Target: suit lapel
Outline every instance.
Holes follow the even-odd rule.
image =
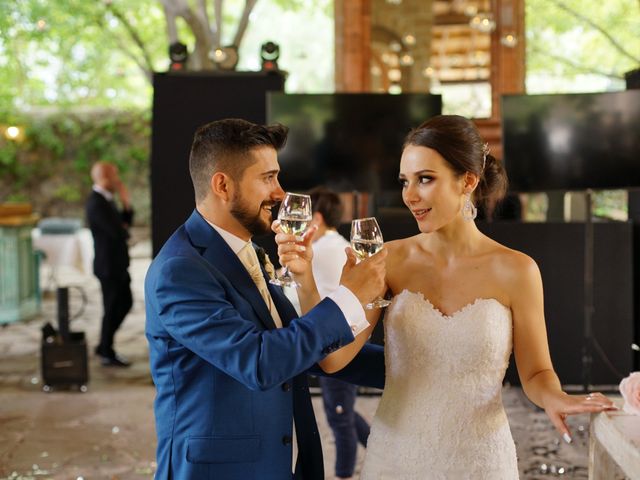
[[[269,311],[258,289],[243,264],[225,241],[201,216],[196,209],[184,225],[195,245],[202,248],[201,253],[206,260],[220,270],[232,284],[250,304],[263,325],[268,329],[275,329],[276,327]]]

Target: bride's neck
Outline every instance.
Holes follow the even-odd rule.
[[[467,222],[461,219],[451,223],[436,231],[426,235],[424,240],[426,245],[430,251],[444,258],[449,258],[470,255],[478,251],[483,235],[477,227],[475,222]]]

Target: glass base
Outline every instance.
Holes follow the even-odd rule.
[[[378,297],[370,303],[367,304],[365,308],[369,310],[375,309],[378,308],[384,308],[390,305],[392,302],[381,297]]]
[[[291,277],[281,276],[283,277],[274,278],[269,280],[269,284],[276,285],[282,287],[286,287],[299,288],[301,285],[297,282]]]

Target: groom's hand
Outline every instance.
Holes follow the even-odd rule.
[[[312,226],[301,236],[290,235],[283,233],[278,220],[272,223],[272,230],[276,233],[275,240],[278,246],[279,263],[283,266],[287,267],[292,274],[299,276],[311,273],[311,264],[313,256],[313,252],[311,244],[314,234],[318,226]]]
[[[347,256],[347,261],[343,269],[340,284],[346,287],[357,296],[360,302],[364,305],[370,302],[379,295],[384,294],[385,287],[386,265],[385,260],[387,256],[387,249],[383,248],[380,252],[358,263],[356,255],[350,247],[345,248]]]

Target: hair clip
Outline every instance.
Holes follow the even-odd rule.
[[[485,143],[483,147],[483,160],[482,171],[484,171],[486,163],[486,159],[487,157],[490,153],[490,148],[488,143]]]

